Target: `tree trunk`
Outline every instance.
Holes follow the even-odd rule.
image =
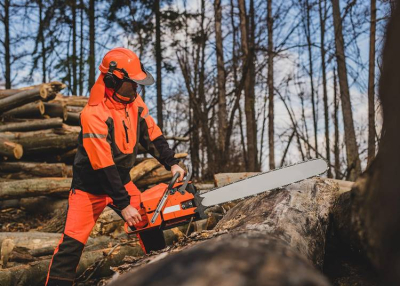
[[[24,174],[29,175],[33,177],[67,177],[67,169],[65,163],[56,163],[52,164],[44,163],[19,162],[18,162],[0,162],[0,172],[11,173],[23,172]]]
[[[0,125],[0,132],[13,131],[33,131],[46,129],[61,128],[62,126],[62,119],[58,118],[50,118],[52,119],[47,119],[33,120],[18,122],[13,122],[7,123]]]
[[[40,100],[38,101],[29,103],[13,109],[8,111],[2,115],[6,117],[10,116],[16,118],[42,118],[45,112],[45,108],[44,103]]]
[[[247,18],[254,17],[254,13],[250,13],[250,15],[247,15],[246,10],[245,0],[239,0],[240,29],[241,31],[241,43],[242,47],[243,61],[247,61],[249,67],[245,76],[245,83],[244,85],[245,101],[246,129],[247,146],[248,164],[249,171],[258,171],[257,140],[257,135],[254,106],[255,102],[254,95],[254,86],[252,86],[252,69],[254,65],[254,47],[250,38],[248,34],[248,25]]]
[[[334,164],[335,178],[338,179],[340,178],[340,159],[339,134],[339,120],[338,116],[339,104],[339,100],[340,100],[337,94],[337,84],[336,71],[334,68],[334,79],[333,77],[334,83],[334,112],[333,116],[334,120],[334,159],[335,163]]]
[[[312,47],[311,22],[311,17],[310,13],[312,8],[308,0],[306,0],[304,4],[306,23],[304,24],[305,34],[307,42],[307,46],[309,66],[309,72],[311,92],[311,96],[312,110],[313,118],[314,140],[314,145],[316,157],[318,157],[318,129],[317,114],[315,98],[316,97],[315,92],[313,76],[314,76],[313,67]]]
[[[72,0],[71,3],[72,24],[72,94],[75,95],[77,94],[77,43],[77,21],[76,16],[77,12],[76,10],[77,4],[77,0]]]
[[[95,63],[96,65],[95,56],[95,8],[96,10],[95,4],[95,0],[89,0],[89,6],[87,10],[89,21],[89,56],[88,60],[89,66],[89,73],[88,86],[89,90],[91,89],[95,82],[95,74],[96,70]]]
[[[163,116],[162,112],[163,110],[162,87],[162,60],[161,37],[161,23],[160,0],[154,0],[154,6],[155,4],[154,10],[156,21],[156,28],[155,26],[156,32],[155,45],[156,67],[156,71],[157,77],[156,75],[157,98],[157,123],[161,130],[163,130]]]
[[[70,178],[60,178],[55,177],[51,178],[46,178],[32,179],[20,180],[8,182],[0,182],[0,200],[5,200],[17,198],[31,197],[61,193],[66,193],[70,190],[72,179]]]
[[[217,65],[217,74],[218,96],[218,118],[219,122],[218,127],[218,147],[219,157],[223,160],[220,160],[219,164],[224,165],[228,156],[229,150],[225,150],[225,144],[227,125],[227,119],[226,96],[226,75],[224,63],[223,41],[222,28],[222,13],[221,0],[214,0],[215,24],[216,47]]]
[[[3,21],[4,27],[4,40],[3,44],[4,48],[4,65],[5,75],[4,73],[5,79],[5,88],[10,90],[11,86],[11,63],[10,42],[10,25],[9,21],[10,17],[10,0],[5,0],[3,5],[2,5],[4,9],[4,17]]]
[[[80,0],[80,8],[79,6],[80,12],[80,41],[79,39],[80,47],[79,67],[79,95],[83,95],[84,74],[84,60],[83,62],[84,56],[84,29],[84,24],[83,26],[84,20],[83,16],[84,12],[85,6],[84,0]]]
[[[320,44],[321,60],[323,93],[324,113],[325,132],[326,152],[326,158],[329,167],[327,176],[330,178],[332,177],[330,154],[331,156],[330,148],[330,144],[329,121],[329,113],[328,96],[327,89],[326,66],[326,60],[325,37],[325,32],[326,34],[325,25],[327,17],[327,9],[326,4],[327,6],[326,0],[318,0],[319,9],[320,29],[320,38],[321,42]]]
[[[361,172],[361,163],[359,158],[358,147],[355,134],[349,88],[347,76],[347,71],[345,53],[344,41],[342,29],[342,20],[340,10],[339,0],[332,0],[332,8],[335,36],[336,55],[338,67],[338,73],[341,98],[345,140],[347,159],[347,165],[349,173],[349,180],[354,181]]]
[[[42,69],[42,83],[45,83],[47,80],[46,73],[47,75],[47,62],[46,47],[45,42],[46,40],[44,35],[44,31],[43,14],[44,16],[43,9],[43,2],[44,1],[40,0],[38,1],[39,11],[39,35],[41,46]]]
[[[369,65],[368,91],[368,165],[370,165],[372,161],[375,157],[375,138],[376,134],[375,129],[375,55],[376,21],[376,15],[377,11],[376,6],[376,0],[371,0],[371,12],[370,35]]]
[[[168,285],[185,285],[194,281],[199,285],[210,285],[214,284],[237,285],[331,285],[327,280],[315,267],[322,267],[325,251],[324,246],[329,223],[329,214],[338,192],[338,188],[336,184],[316,179],[311,179],[284,189],[270,192],[242,201],[229,211],[216,227],[217,231],[229,230],[229,233],[185,249],[163,259],[140,268],[140,275],[134,270],[122,276],[108,285],[157,285],[161,283]]]
[[[19,159],[22,157],[23,153],[23,147],[19,144],[8,140],[3,138],[0,138],[0,155],[12,158]]]
[[[400,42],[398,36],[400,32],[400,10],[396,9],[395,13],[389,22],[386,34],[386,41],[383,53],[383,68],[379,84],[379,93],[382,105],[383,113],[382,139],[381,139],[377,156],[365,172],[356,182],[350,194],[342,194],[340,206],[335,213],[335,225],[344,243],[349,243],[356,250],[361,251],[362,255],[366,256],[385,281],[381,285],[397,285],[400,280],[400,248],[399,244],[400,238],[400,188],[398,182],[400,175],[400,151],[399,147],[400,138],[398,130],[400,98],[400,83],[398,75],[398,68],[400,64]]]
[[[267,80],[269,100],[268,109],[268,122],[269,162],[269,166],[270,170],[275,169],[275,158],[274,135],[274,62],[273,64],[274,58],[273,28],[272,0],[267,0],[267,18],[268,40],[267,54],[268,56],[268,67]]]

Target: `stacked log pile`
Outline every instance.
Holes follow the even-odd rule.
[[[58,81],[19,89],[0,90],[0,201],[21,198],[55,194],[68,192],[71,183],[73,159],[76,153],[77,138],[80,131],[79,122],[79,114],[87,103],[88,98],[83,96],[64,96],[59,93],[66,86]],[[138,166],[132,169],[131,174],[132,180],[138,183],[139,187],[144,188],[157,183],[167,181],[171,178],[171,174],[167,171],[154,159],[141,158],[138,162]],[[188,138],[179,138],[173,137],[174,140],[186,141]],[[178,154],[178,158],[184,158],[187,154]],[[139,148],[139,153],[145,153],[144,148]]]

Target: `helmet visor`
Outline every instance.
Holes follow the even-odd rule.
[[[137,84],[137,83],[130,80],[128,80],[124,78],[119,85],[115,90],[115,91],[119,96],[120,99],[126,102],[132,102],[136,99],[138,92],[139,94],[142,90],[142,86]]]

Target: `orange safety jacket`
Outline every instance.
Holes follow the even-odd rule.
[[[178,159],[174,158],[175,153],[169,146],[160,129],[150,115],[147,106],[139,95],[134,102],[127,104],[119,103],[112,99],[112,90],[106,88],[104,100],[96,105],[86,105],[81,113],[80,122],[82,128],[78,138],[78,147],[73,166],[73,175],[72,188],[95,194],[108,194],[113,200],[113,204],[121,210],[130,204],[130,197],[124,186],[131,180],[129,173],[135,162],[139,143],[169,171],[172,165],[179,163]]]

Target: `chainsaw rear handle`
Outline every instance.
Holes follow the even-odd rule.
[[[168,190],[172,190],[176,182],[180,175],[180,173],[178,172],[176,173],[175,173],[168,186]]]

